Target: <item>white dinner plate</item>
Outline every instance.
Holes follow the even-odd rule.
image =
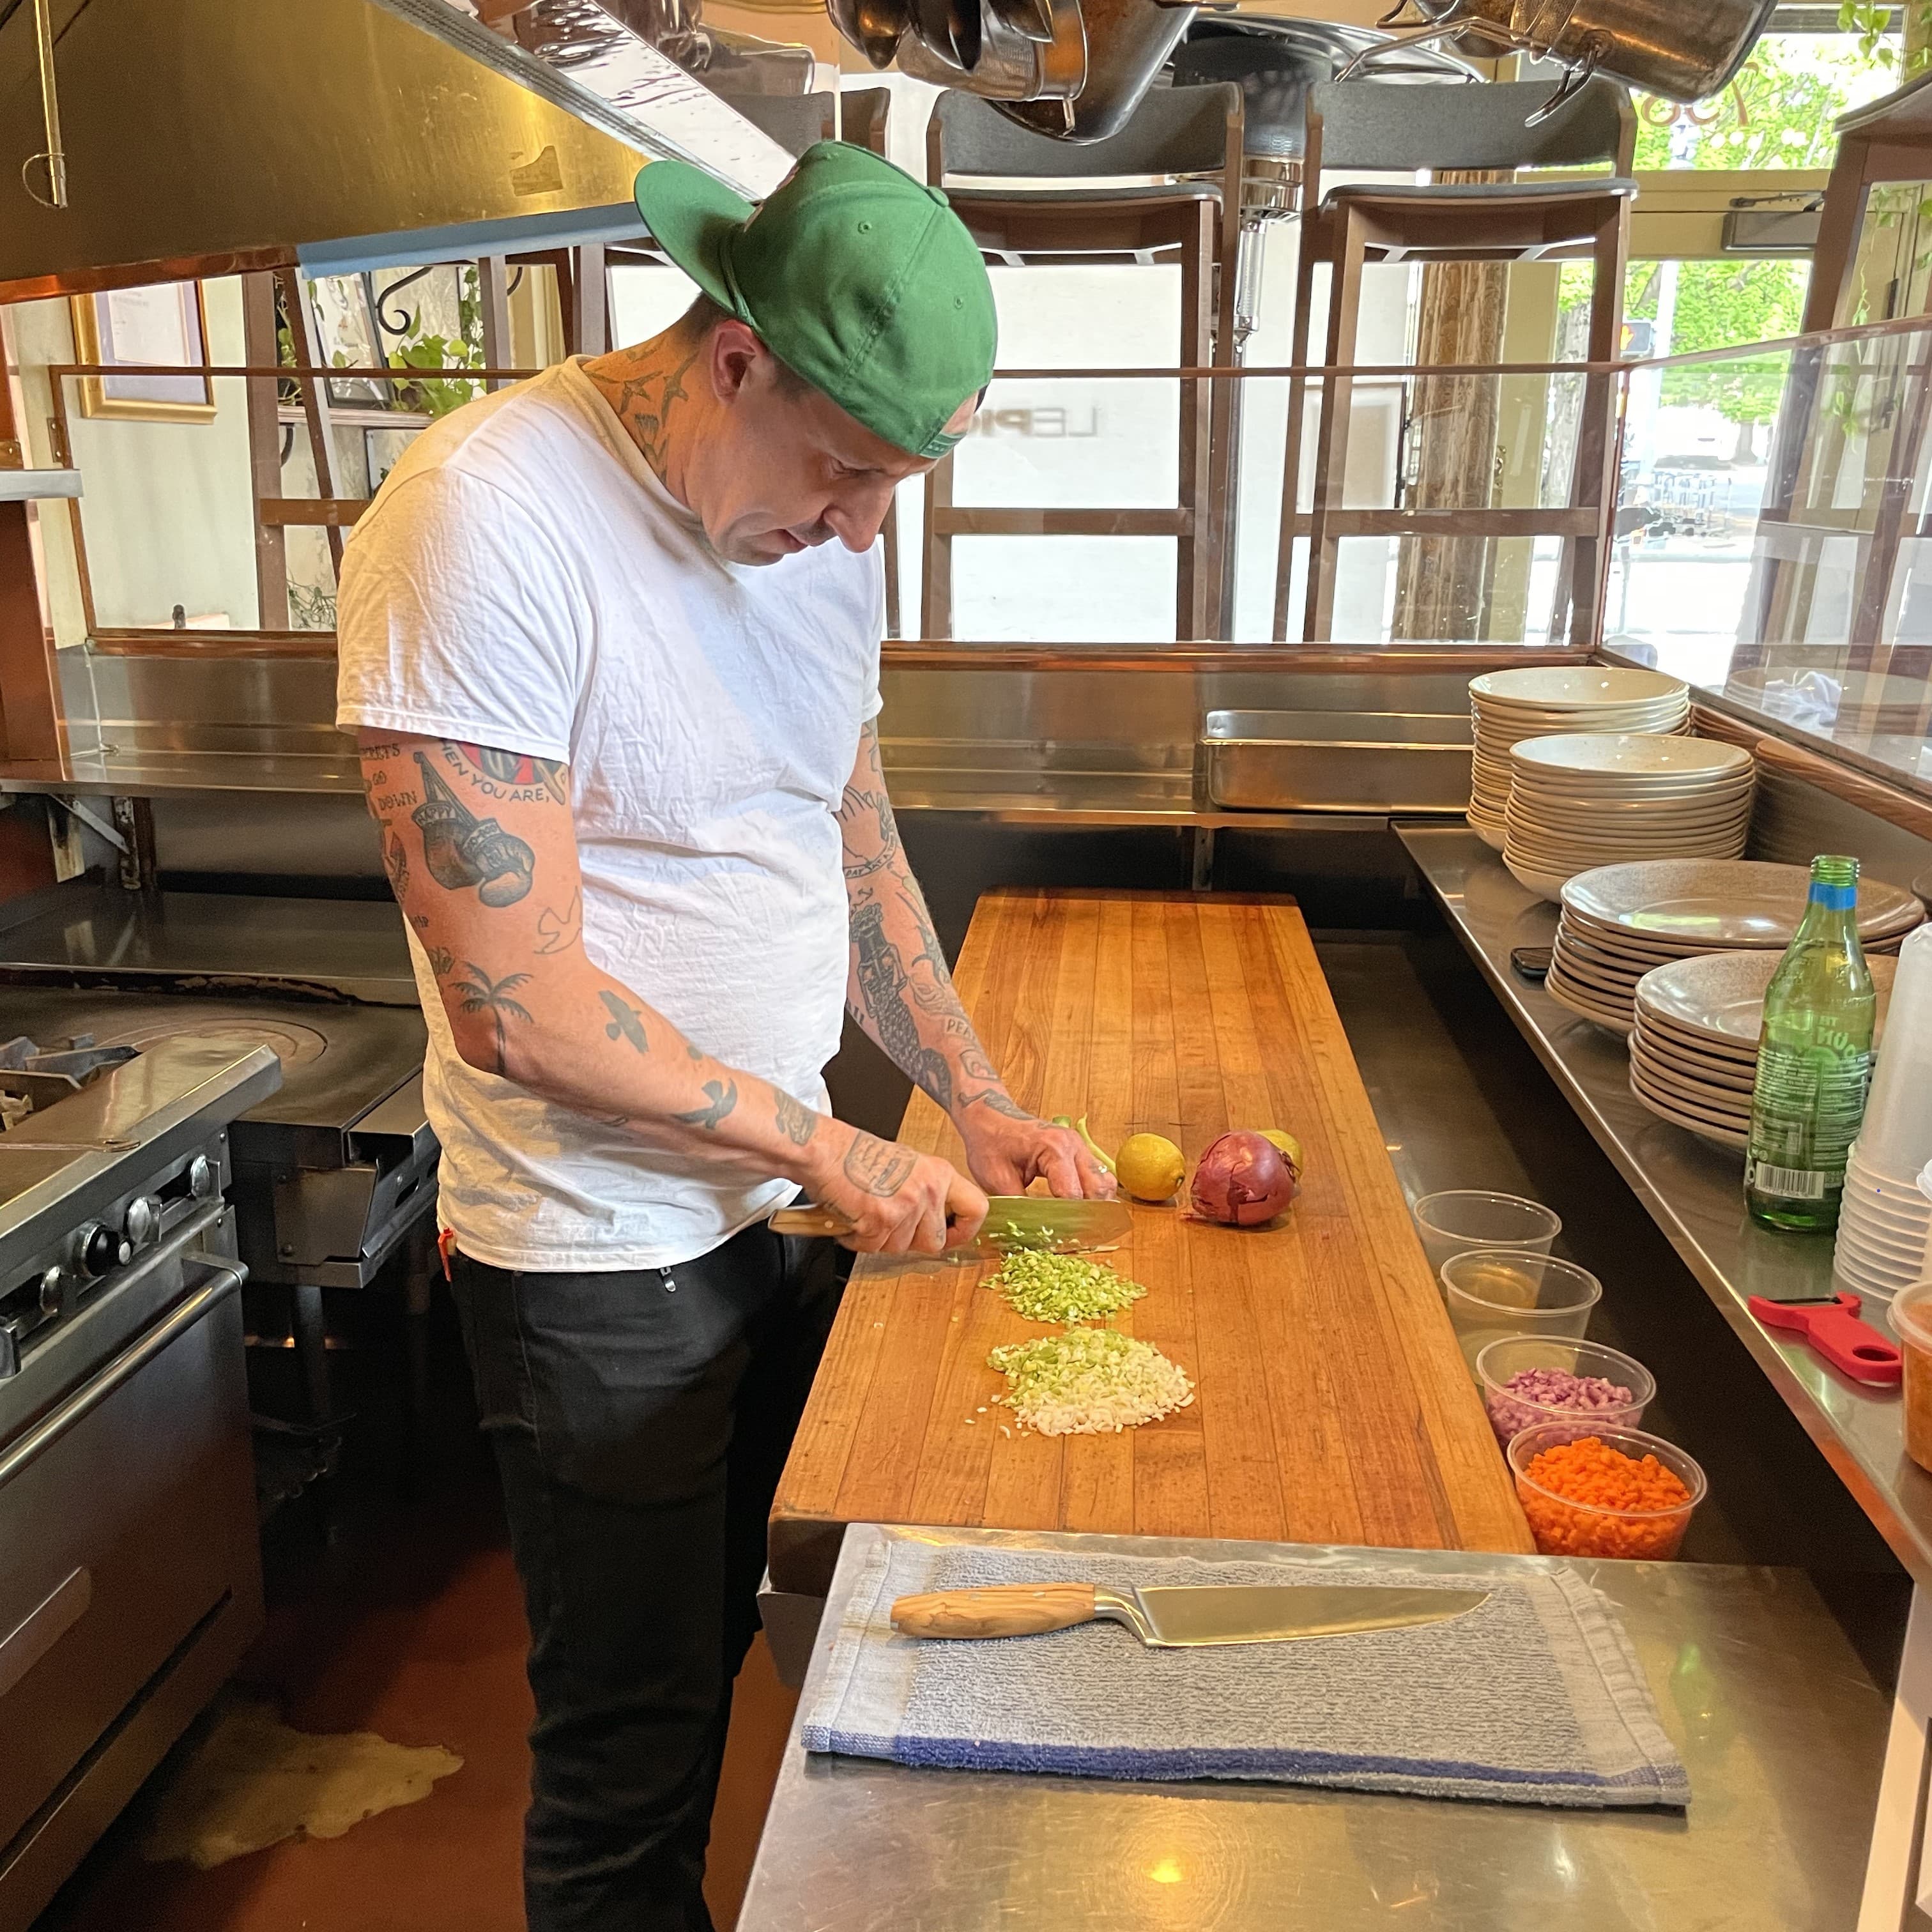
[[[1731,1130],[1748,1134],[1750,1124],[1749,1096],[1742,1108],[1733,1104],[1737,1096],[1679,1078],[1646,1057],[1634,1054],[1631,1064],[1652,1090],[1682,1106],[1699,1118],[1707,1118]]]
[[[1645,1012],[1690,1036],[1726,1043],[1754,1054],[1762,1027],[1763,999],[1783,953],[1768,951],[1710,952],[1654,968],[1642,978],[1636,997]],[[1868,960],[1877,998],[1879,1024],[1882,1025],[1897,970],[1896,960],[1882,957]]]
[[[1491,671],[1472,678],[1468,686],[1473,700],[1561,706],[1585,706],[1592,704],[1681,700],[1688,702],[1688,686],[1684,680],[1660,672],[1634,668],[1590,665],[1544,665]]]
[[[1748,1136],[1701,1120],[1689,1112],[1678,1109],[1653,1093],[1644,1091],[1633,1082],[1631,1091],[1639,1102],[1656,1116],[1710,1144],[1730,1151],[1743,1152],[1748,1146]]]
[[[1652,1064],[1669,1069],[1684,1078],[1717,1091],[1728,1092],[1747,1105],[1755,1088],[1755,1062],[1750,1060],[1724,1060],[1707,1058],[1685,1048],[1678,1039],[1660,1033],[1652,1019],[1640,1007],[1635,1010],[1636,1029],[1632,1039],[1642,1043],[1632,1050],[1641,1051]]]
[[[1554,965],[1545,981],[1545,989],[1553,1000],[1579,1016],[1612,1031],[1628,1035],[1632,1024],[1627,1011],[1620,1014],[1614,1006],[1603,1002],[1568,979]]]
[[[1681,946],[1686,952],[1785,947],[1802,917],[1810,879],[1806,868],[1756,861],[1693,860],[1650,862],[1600,868],[1570,880],[1562,898],[1566,907],[1643,943]],[[1901,936],[1923,919],[1924,909],[1910,894],[1883,881],[1868,878],[1858,887],[1858,904],[1861,939]]]
[[[1744,776],[1754,770],[1751,754],[1738,746],[1694,737],[1638,734],[1577,734],[1526,740],[1511,748],[1510,758],[1517,770],[1530,776],[1561,774],[1565,784],[1610,780],[1612,788],[1642,789],[1646,782],[1708,783],[1720,777]]]

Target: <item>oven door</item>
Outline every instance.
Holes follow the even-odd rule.
[[[183,1295],[53,1409],[0,1448],[0,1927],[75,1847],[66,1841],[98,1832],[212,1689],[210,1652],[220,1652],[224,1675],[261,1623],[260,1582],[239,1301],[240,1271],[218,1257],[183,1256]]]

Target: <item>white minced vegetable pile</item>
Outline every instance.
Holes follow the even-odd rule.
[[[1062,1333],[993,1349],[988,1360],[1007,1377],[1007,1393],[995,1400],[1012,1409],[1018,1421],[1044,1435],[1110,1432],[1157,1419],[1193,1402],[1194,1390],[1184,1371],[1153,1346],[1108,1328],[1072,1328]]]

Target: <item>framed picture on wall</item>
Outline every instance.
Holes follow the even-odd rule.
[[[319,364],[334,368],[378,368],[386,366],[373,311],[370,278],[364,274],[321,278],[308,283]],[[394,386],[370,376],[332,376],[327,383],[330,402],[334,407],[388,410],[394,406]]]
[[[184,422],[208,422],[215,416],[203,291],[198,280],[108,290],[70,299],[77,361],[103,366],[106,374],[80,378],[80,412],[86,416]],[[194,372],[181,376],[115,372],[114,364],[163,365]]]

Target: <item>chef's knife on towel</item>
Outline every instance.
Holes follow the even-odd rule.
[[[1132,1216],[1125,1203],[1115,1200],[1064,1200],[1037,1196],[991,1198],[987,1218],[970,1246],[993,1254],[1025,1247],[1092,1252],[1115,1246],[1131,1231]],[[833,1210],[804,1204],[776,1210],[769,1219],[773,1231],[782,1234],[836,1237],[850,1232],[851,1223]]]
[[[1044,1633],[1103,1618],[1124,1624],[1150,1647],[1167,1647],[1286,1641],[1425,1626],[1467,1614],[1488,1600],[1486,1590],[1329,1586],[1216,1586],[1140,1588],[1120,1592],[1087,1583],[991,1586],[902,1597],[890,1606],[890,1621],[902,1634],[923,1638],[982,1639]]]

